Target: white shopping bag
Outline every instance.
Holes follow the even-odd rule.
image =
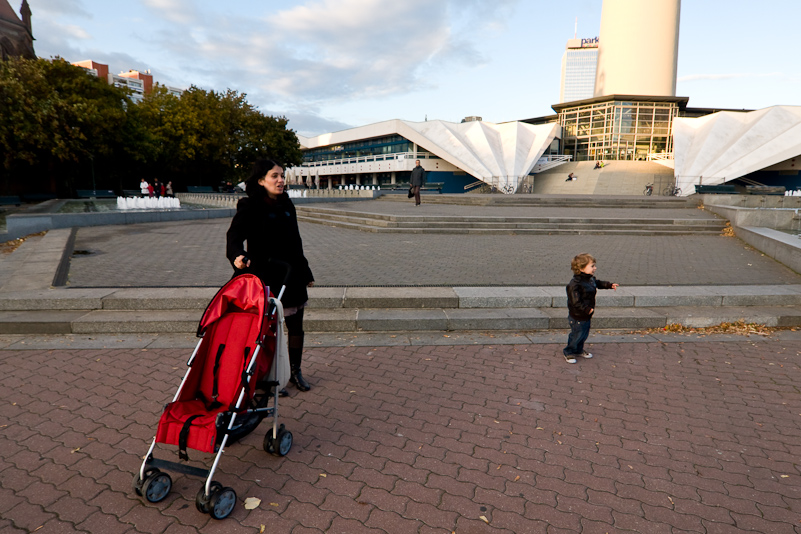
[[[274,298],[270,298],[270,302],[276,305],[276,318],[278,322],[276,340],[276,353],[270,371],[268,378],[269,381],[277,381],[279,384],[279,389],[283,389],[289,381],[290,375],[290,365],[288,352],[287,337],[285,333],[285,328],[283,312],[283,307],[280,301]]]

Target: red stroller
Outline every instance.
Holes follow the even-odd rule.
[[[254,430],[264,417],[273,416],[273,426],[264,439],[264,450],[283,457],[292,447],[292,434],[278,423],[278,390],[285,385],[288,374],[288,360],[283,345],[282,309],[280,301],[284,288],[276,299],[272,297],[269,290],[256,275],[244,274],[234,278],[221,288],[207,307],[199,324],[197,334],[201,339],[187,363],[189,368],[172,402],[166,405],[159,422],[157,432],[143,463],[133,479],[133,491],[153,504],[167,497],[173,481],[161,468],[207,479],[196,495],[197,510],[222,520],[233,511],[236,503],[236,491],[213,481],[213,477],[226,445],[243,437]],[[188,460],[186,448],[216,454],[212,467],[207,470],[176,462],[154,459],[153,454],[156,442],[179,446],[179,460]],[[271,397],[274,406],[266,407]]]

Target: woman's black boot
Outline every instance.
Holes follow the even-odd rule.
[[[290,335],[288,341],[288,349],[291,369],[290,382],[300,391],[308,391],[312,388],[309,383],[303,378],[301,371],[302,355],[304,339],[304,334],[297,335]]]
[[[310,384],[303,378],[300,368],[295,368],[293,367],[291,372],[290,381],[292,384],[296,386],[298,390],[303,391],[309,391],[311,388]]]

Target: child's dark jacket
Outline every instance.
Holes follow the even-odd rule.
[[[595,297],[598,289],[612,289],[612,282],[596,280],[594,276],[583,273],[574,275],[566,287],[568,304],[569,315],[575,319],[581,321],[590,319],[592,315],[590,310],[594,310],[595,306]]]

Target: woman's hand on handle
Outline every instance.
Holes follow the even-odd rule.
[[[246,257],[243,255],[239,255],[234,261],[234,265],[237,269],[242,270],[250,266],[250,260],[245,261]]]
[[[310,288],[314,286],[315,283],[316,282],[312,281],[308,283],[307,286],[308,287]]]

